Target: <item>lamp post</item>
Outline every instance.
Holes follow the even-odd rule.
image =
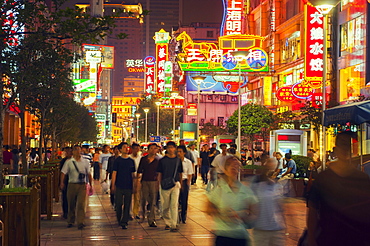
[[[178,92],[174,91],[172,92],[171,93],[171,99],[173,99],[173,106],[172,104],[173,110],[173,141],[175,141],[176,120],[175,111],[176,107],[175,109],[175,102],[176,98],[179,94]]]
[[[233,51],[229,53],[235,58],[238,63],[239,70],[238,75],[239,78],[238,95],[238,136],[237,145],[240,150],[241,148],[241,86],[242,80],[241,67],[241,63],[247,56],[249,52],[245,51]]]
[[[137,119],[136,124],[136,129],[137,127],[136,132],[136,142],[139,143],[139,123],[140,113],[135,113],[135,115]]]
[[[191,78],[197,83],[197,150],[200,151],[200,128],[199,130],[200,124],[200,86],[201,84],[205,79],[207,77],[203,76],[195,76]]]
[[[145,142],[147,142],[148,128],[148,118],[147,116],[150,109],[149,107],[144,107],[143,109],[145,113]]]
[[[323,64],[322,99],[322,151],[321,149],[322,155],[322,167],[324,171],[326,167],[326,128],[324,125],[324,121],[326,106],[326,93],[327,71],[327,17],[330,12],[339,2],[338,0],[312,0],[310,1],[323,16],[323,40],[324,43],[323,48]]]
[[[156,131],[156,135],[159,136],[160,136],[159,129],[159,121],[160,123],[159,119],[160,115],[159,116],[160,111],[160,107],[161,103],[160,101],[156,101],[155,103],[157,107],[157,124],[156,128],[157,127]]]
[[[133,124],[134,118],[132,117],[129,118],[130,124],[130,134],[129,135],[131,143],[133,143],[132,137],[134,133],[133,130]]]

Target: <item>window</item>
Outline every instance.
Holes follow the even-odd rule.
[[[214,37],[214,32],[212,31],[207,31],[207,37]]]
[[[220,101],[226,101],[226,95],[221,95],[220,97]]]
[[[224,117],[218,117],[218,121],[217,126],[223,126],[224,124]]]
[[[299,7],[300,1],[294,0],[286,0],[286,20],[288,20],[293,17],[299,13]]]

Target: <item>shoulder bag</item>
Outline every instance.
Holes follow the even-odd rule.
[[[175,171],[172,177],[169,177],[161,180],[161,186],[163,190],[168,190],[172,188],[176,185],[175,176],[176,176],[179,163],[179,158],[176,163]]]
[[[73,163],[78,173],[79,173],[78,178],[81,182],[87,181],[84,179],[86,178],[86,174],[80,172],[79,169],[78,169],[76,164],[74,160]]]

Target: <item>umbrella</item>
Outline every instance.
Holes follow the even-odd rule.
[[[349,122],[350,124],[360,125],[360,144],[361,148],[360,159],[360,163],[363,169],[362,156],[363,147],[362,144],[362,123],[370,123],[370,101],[364,101],[342,105],[335,107],[329,109],[324,111],[324,125],[327,126],[334,124],[339,124],[344,125]]]

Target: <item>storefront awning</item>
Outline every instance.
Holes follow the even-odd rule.
[[[366,122],[370,122],[370,101],[365,101],[361,102],[352,103],[335,107],[325,110],[324,115],[324,125],[327,126],[334,124],[339,124],[343,125],[349,122],[352,124],[358,125]]]

